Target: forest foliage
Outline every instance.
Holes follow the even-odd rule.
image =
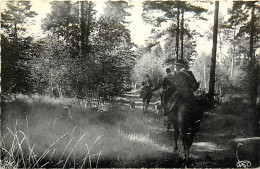
[[[150,74],[155,86],[159,86],[165,74],[165,68],[171,67],[174,72],[173,62],[180,57],[190,63],[190,68],[201,83],[200,89],[208,91],[209,83],[210,55],[197,53],[196,48],[197,44],[196,39],[200,37],[210,38],[213,30],[209,29],[208,34],[201,35],[198,30],[192,28],[190,24],[196,21],[206,20],[205,15],[208,11],[196,3],[191,2],[155,1],[143,2],[143,19],[148,23],[152,24],[153,28],[145,46],[138,46],[134,44],[128,26],[130,22],[126,19],[131,15],[128,10],[133,7],[126,1],[109,1],[105,3],[104,13],[99,16],[95,7],[95,3],[91,1],[80,1],[73,3],[66,1],[54,1],[50,3],[51,11],[42,22],[42,28],[47,35],[41,39],[37,39],[31,35],[25,34],[31,19],[38,14],[31,10],[31,3],[27,1],[8,1],[6,9],[2,11],[1,20],[2,25],[1,44],[2,65],[1,69],[2,83],[2,94],[17,94],[15,93],[49,95],[61,97],[76,97],[80,99],[95,99],[103,98],[110,100],[140,83],[145,74]],[[219,18],[219,35],[216,74],[215,92],[235,92],[239,88],[242,92],[243,83],[253,82],[257,87],[259,68],[259,26],[259,2],[235,2],[229,12],[229,19]],[[224,55],[221,51],[223,46],[228,47],[228,53]],[[162,29],[162,25],[167,22],[171,23]]]
[[[34,39],[21,33],[21,31],[26,31],[26,27],[18,27],[18,25],[25,22],[36,14],[30,10],[30,2],[25,2],[19,1],[15,3],[11,2],[7,2],[7,8],[3,13],[2,18],[4,33],[2,36],[2,47],[3,75],[2,79],[3,91],[5,94],[18,93],[28,94],[37,93],[44,95],[48,95],[83,98],[97,98],[105,95],[109,97],[113,97],[120,94],[128,87],[127,85],[131,80],[130,73],[134,64],[134,55],[132,49],[132,44],[129,30],[127,28],[127,23],[124,18],[129,15],[125,10],[131,7],[125,2],[116,3],[114,2],[106,2],[107,6],[103,15],[97,18],[93,2],[89,2],[81,1],[74,4],[68,1],[57,2],[51,2],[51,11],[43,21],[42,29],[49,35],[41,39]],[[14,60],[14,54],[7,53],[10,51],[17,52]],[[19,16],[24,16],[24,18],[15,19]],[[21,49],[16,46],[21,46]]]

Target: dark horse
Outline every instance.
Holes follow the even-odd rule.
[[[150,100],[152,97],[152,92],[151,87],[147,86],[143,86],[141,90],[141,97],[143,101],[143,111],[146,113],[148,109]]]
[[[166,109],[169,110],[168,125],[173,124],[174,128],[174,139],[175,145],[174,149],[176,152],[178,148],[177,141],[180,134],[182,142],[185,156],[185,163],[187,164],[189,160],[189,150],[193,142],[193,139],[195,135],[199,128],[199,126],[203,116],[203,112],[210,108],[213,104],[210,100],[207,94],[205,94],[200,96],[195,97],[192,101],[188,101],[180,100],[182,99],[177,97],[179,96],[174,96],[169,99],[166,104]]]

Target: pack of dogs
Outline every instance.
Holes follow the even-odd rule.
[[[70,105],[63,105],[62,107],[62,111],[57,115],[57,119],[71,119],[69,120],[73,119],[72,113],[71,110],[72,106]],[[161,101],[158,101],[154,103],[153,110],[154,113],[160,115],[162,114],[163,110],[161,103]],[[127,103],[129,104],[129,108],[130,110],[136,108],[136,104],[134,100],[131,100]]]
[[[153,108],[153,112],[158,115],[161,115],[163,112],[163,108],[161,104],[161,101],[157,101],[156,103],[155,101]],[[136,105],[134,100],[130,100],[132,101],[129,101],[129,108],[130,110],[136,108]]]

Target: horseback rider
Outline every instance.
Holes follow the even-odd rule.
[[[172,106],[171,106],[167,108],[168,110],[165,109],[165,116],[167,117],[169,113],[176,105],[178,101],[188,103],[191,105],[193,101],[195,98],[194,92],[198,89],[200,84],[198,83],[193,74],[191,71],[187,70],[186,64],[185,64],[184,60],[180,59],[178,60],[177,60],[175,64],[176,66],[176,71],[177,71],[174,75],[173,80],[172,89],[168,91],[165,91],[169,93],[164,94],[172,97],[170,98],[166,98],[167,100],[165,101],[169,102],[169,100],[172,100],[173,102]]]
[[[171,96],[174,91],[174,85],[173,87],[174,81],[174,73],[173,75],[170,68],[166,68],[166,73],[168,74],[164,77],[163,82],[163,89],[161,97],[161,102],[162,106],[164,109],[164,114],[165,116],[166,109],[165,104],[166,102]],[[164,121],[164,125],[166,125],[166,121]]]
[[[145,112],[148,108],[150,100],[152,96],[152,87],[153,85],[151,80],[148,74],[147,73],[144,79],[141,84],[143,86],[141,92],[141,96],[144,100],[144,98],[146,99],[144,108]]]
[[[142,83],[142,86],[148,86],[150,89],[153,85],[152,84],[152,82],[148,74],[147,73]]]
[[[189,71],[186,66],[184,61],[180,59],[181,60],[177,60],[175,64],[176,66],[177,73],[175,74],[174,81],[174,86],[178,92],[182,93],[183,97],[187,98],[192,97],[194,96],[194,92],[198,89],[200,84],[199,84],[195,78],[195,77],[192,72],[193,71]]]
[[[163,80],[163,90],[166,90],[172,87],[174,83],[174,74],[171,73],[171,69],[170,68],[166,68],[166,72],[167,74],[165,78]]]

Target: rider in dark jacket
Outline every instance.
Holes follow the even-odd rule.
[[[166,68],[166,72],[167,74],[165,78],[164,76],[163,83],[163,90],[161,96],[161,104],[164,109],[164,116],[166,117],[168,114],[166,107],[166,104],[169,99],[172,95],[175,90],[174,87],[174,74],[171,73],[171,69],[170,68]],[[164,119],[164,125],[167,125],[166,119]]]
[[[151,80],[148,74],[146,74],[146,75],[142,83],[143,83],[143,86],[147,86],[151,88],[153,85]]]
[[[165,105],[166,101],[170,98],[174,91],[174,74],[171,73],[171,69],[169,68],[167,68],[166,71],[167,74],[165,78],[164,76],[163,82],[163,86],[162,99],[161,98],[162,102],[162,105],[164,108],[165,109]],[[164,110],[165,113],[166,110]]]
[[[166,113],[165,111],[166,116],[177,103],[178,101],[183,102],[189,103],[192,102],[195,96],[194,97],[194,92],[199,88],[199,84],[191,71],[185,69],[185,63],[182,59],[178,60],[175,62],[177,72],[175,74],[173,80],[172,88],[174,89],[174,92],[169,93],[169,95],[173,96],[169,99],[172,100],[173,105],[172,103],[171,105],[173,106],[166,106],[167,108]]]
[[[152,89],[151,89],[153,85],[151,80],[148,74],[147,73],[144,79],[141,84],[142,86],[142,88],[146,88],[144,89],[148,91],[149,95],[153,94],[152,93]],[[141,97],[143,94],[142,91],[143,91],[145,91],[143,90],[141,91]]]
[[[141,84],[142,86],[141,92],[141,96],[144,100],[145,97],[146,101],[145,106],[144,108],[146,112],[148,109],[149,104],[150,100],[152,97],[152,89],[153,85],[151,80],[148,74],[146,74],[145,78],[142,82]]]
[[[166,71],[167,74],[163,81],[163,89],[166,90],[171,87],[173,86],[174,80],[173,82],[174,78],[174,74],[171,73],[171,69],[169,68],[167,68]]]
[[[194,92],[199,88],[199,84],[195,78],[192,72],[186,69],[185,66],[185,62],[182,60],[177,60],[176,62],[176,66],[177,72],[174,77],[174,86],[177,92],[181,93],[181,95],[187,99],[191,96],[195,96],[194,95],[193,91]]]

